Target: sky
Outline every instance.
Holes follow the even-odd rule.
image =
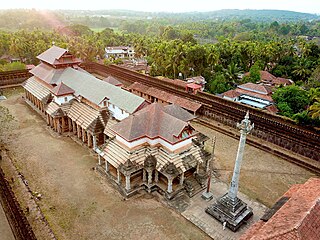
[[[34,8],[39,9],[70,9],[93,10],[123,9],[130,10],[153,12],[157,12],[161,11],[170,12],[211,11],[223,9],[272,9],[287,10],[310,13],[320,13],[320,0],[1,0],[0,9]]]

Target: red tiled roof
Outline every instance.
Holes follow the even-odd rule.
[[[266,109],[267,110],[271,113],[275,113],[274,114],[278,112],[279,112],[279,111],[276,106],[272,104],[272,105],[267,106]]]
[[[273,81],[276,77],[270,73],[266,71],[260,71],[261,80],[268,81]]]
[[[120,81],[112,76],[109,76],[106,78],[102,80],[116,86],[120,86],[123,85]]]
[[[240,96],[242,94],[239,93],[235,90],[229,90],[229,91],[222,93],[222,95],[230,98],[235,98]]]
[[[178,105],[183,108],[190,111],[195,112],[201,107],[201,104],[187,99],[176,96],[172,94],[153,87],[149,87],[140,83],[136,82],[129,86],[129,90],[134,90],[149,95],[166,102]]]
[[[289,191],[284,194],[284,196],[290,199],[266,222],[260,221],[251,227],[241,238],[243,240],[262,240],[266,239],[287,240],[292,239],[311,240],[320,239],[320,178],[311,178],[304,184],[293,186]]]
[[[138,82],[135,82],[129,86],[128,89],[133,90],[140,91],[138,92],[146,93],[148,91],[149,87]]]
[[[53,94],[57,96],[61,96],[66,95],[73,94],[75,91],[66,85],[62,83],[59,83],[58,85],[51,90]]]
[[[201,85],[199,85],[194,83],[191,83],[187,84],[188,89],[189,88],[196,89],[201,89]]]
[[[49,84],[56,84],[58,80],[64,69],[56,69],[47,64],[43,63],[41,63],[29,71],[31,73],[38,78],[44,81]]]
[[[292,85],[293,81],[289,79],[277,77],[278,78],[275,78],[272,82],[273,85],[278,85],[276,86],[281,85],[285,86],[289,85]]]
[[[265,95],[273,93],[272,92],[272,91],[270,87],[260,84],[257,84],[249,82],[238,86],[237,89],[242,89],[254,92],[261,94],[265,94]]]
[[[112,126],[111,129],[113,131],[118,135],[130,142],[140,138],[147,137],[151,139],[159,138],[159,137],[173,144],[181,140],[178,137],[181,133],[189,124],[183,120],[188,119],[192,119],[193,115],[184,110],[175,111],[173,110],[177,110],[178,106],[170,107],[170,105],[164,106],[159,103],[153,103],[134,114],[130,116],[118,123]]]
[[[185,89],[187,84],[188,83],[184,81],[179,79],[173,79],[175,80],[171,79],[162,77],[156,77],[159,79],[164,82],[166,82],[170,84],[178,86]]]
[[[273,102],[273,100],[271,96],[270,95],[266,95],[258,93],[257,93],[247,90],[237,88],[235,91],[237,91],[240,95],[244,94],[250,96],[262,99],[272,102]]]

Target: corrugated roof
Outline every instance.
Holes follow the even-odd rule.
[[[100,80],[89,74],[82,72],[76,70],[69,67],[62,73],[59,80],[74,90],[76,96],[82,96],[85,98],[98,105],[103,100],[107,97],[109,102],[113,104],[131,114],[136,111],[141,104],[146,100],[120,88],[106,82]]]

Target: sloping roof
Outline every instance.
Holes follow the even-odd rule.
[[[141,92],[142,93],[146,94],[172,104],[178,105],[183,108],[190,111],[195,112],[201,107],[201,104],[184,98],[179,97],[175,95],[164,91],[153,87],[149,87],[143,84],[136,82],[129,86],[129,89]]]
[[[102,80],[104,81],[111,84],[115,86],[118,86],[123,85],[120,81],[112,76],[109,76],[106,78]]]
[[[299,239],[303,240],[308,239],[312,240],[315,239],[320,239],[320,180],[319,178],[311,178],[304,184],[294,186],[283,196],[289,198],[287,202],[266,222],[260,221],[254,225],[240,238],[244,240],[254,240],[275,239],[280,240],[295,239]]]
[[[60,96],[72,94],[75,92],[74,90],[62,83],[59,83],[58,85],[51,90],[54,95],[56,96]]]
[[[31,77],[23,83],[23,87],[34,96],[41,101],[43,101],[47,100],[50,96],[51,94],[48,88],[43,85],[34,78],[36,77]]]
[[[109,102],[113,104],[131,114],[137,110],[141,104],[145,103],[145,99],[142,98],[120,88],[106,82],[102,81],[87,73],[78,71],[69,67],[64,70],[60,77],[60,81],[62,82],[75,91],[75,96],[82,96],[92,102],[98,105],[107,97]]]
[[[37,56],[38,59],[51,65],[66,64],[72,65],[73,64],[77,65],[82,62],[81,61],[80,59],[76,58],[71,54],[69,52],[67,49],[64,49],[56,46],[52,46],[52,47],[48,49],[44,52]]]
[[[65,69],[56,69],[47,64],[43,63],[41,63],[29,71],[31,73],[35,76],[49,84],[55,84],[60,81],[59,80],[60,76],[64,70]]]
[[[148,91],[149,87],[145,85],[138,82],[135,82],[129,86],[128,89],[133,90],[140,91],[138,92],[146,93]]]
[[[229,90],[229,91],[222,93],[222,97],[223,96],[231,98],[235,98],[240,96],[241,94],[235,90]]]
[[[191,120],[196,118],[197,117],[184,110],[180,107],[179,106],[174,104],[171,104],[166,106],[165,105],[164,110],[165,112],[181,120],[186,122],[191,121]]]
[[[112,126],[110,129],[120,136],[130,142],[139,138],[146,137],[153,139],[159,137],[171,143],[179,141],[178,137],[184,128],[188,126],[188,123],[177,117],[184,118],[180,112],[185,110],[179,110],[180,114],[172,115],[172,108],[166,112],[165,108],[168,107],[162,105],[158,103],[153,103],[134,114],[125,119],[119,123]]]
[[[50,64],[53,65],[57,59],[60,59],[68,50],[56,46],[52,46],[52,47],[48,49],[44,52],[37,56],[38,59],[45,62]]]
[[[267,71],[260,71],[261,80],[266,81],[273,81],[276,77]]]
[[[272,93],[272,91],[270,87],[263,85],[249,82],[238,86],[237,88],[238,88],[249,91],[261,94],[263,94],[267,95]]]
[[[284,85],[282,86],[292,85],[293,83],[293,81],[289,79],[277,77],[278,78],[275,78],[272,82],[273,85]]]
[[[67,115],[77,124],[79,125],[84,129],[92,132],[95,133],[103,132],[108,120],[108,116],[106,112],[107,111],[100,111],[96,110],[85,104],[77,101],[78,100],[73,100],[70,108]]]
[[[52,101],[53,102],[51,102],[47,105],[46,110],[47,114],[48,114],[53,117],[61,117],[65,115],[64,111],[62,110],[58,104]]]
[[[191,83],[187,84],[188,89],[189,88],[196,89],[201,89],[201,85],[199,85],[195,83]]]

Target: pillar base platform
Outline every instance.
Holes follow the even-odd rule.
[[[229,198],[228,193],[224,195],[215,203],[206,208],[205,211],[207,213],[222,223],[226,222],[226,226],[231,230],[235,232],[237,231],[240,226],[246,222],[253,214],[252,210],[251,208],[247,206],[247,204],[240,199],[238,198],[233,199]]]

